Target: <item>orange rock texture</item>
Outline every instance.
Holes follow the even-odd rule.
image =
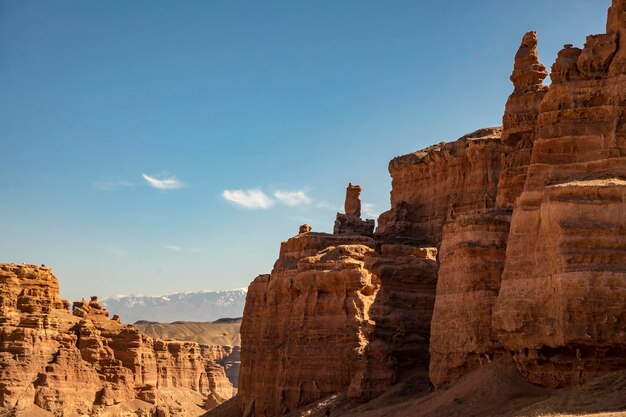
[[[606,34],[589,36],[582,50],[566,46],[551,70],[558,75],[540,103],[534,129],[535,137],[524,189],[515,204],[500,291],[494,314],[494,326],[504,347],[514,353],[519,367],[531,382],[554,387],[569,386],[583,383],[600,374],[626,365],[626,149],[626,69],[624,58],[626,54],[626,1],[614,0],[610,9]]]
[[[405,371],[424,372],[436,388],[455,381],[500,356],[512,354],[519,372],[530,382],[552,388],[579,385],[608,372],[626,367],[626,0],[612,0],[606,34],[589,36],[582,50],[566,44],[551,68],[552,85],[543,85],[549,71],[538,61],[536,32],[525,34],[514,60],[513,91],[506,103],[502,128],[481,129],[454,142],[441,144],[391,160],[389,170],[392,180],[391,209],[380,216],[375,232],[360,219],[360,187],[349,184],[344,214],[338,214],[333,235],[311,233],[307,227],[283,244],[272,274],[260,276],[250,286],[242,327],[242,362],[238,403],[243,416],[274,417],[333,393],[344,391],[353,399],[368,400],[388,390]]]
[[[250,285],[241,329],[242,337],[241,365],[238,395],[242,411],[253,412],[255,416],[281,415],[313,401],[348,387],[356,373],[357,365],[361,360],[369,337],[369,310],[379,286],[375,278],[364,268],[365,256],[373,250],[373,241],[370,237],[325,235],[317,233],[306,233],[294,237],[282,244],[280,257],[271,274],[260,276]]]
[[[0,264],[0,410],[28,414],[33,407],[49,411],[55,415],[82,415],[105,416],[124,411],[128,415],[152,415],[157,412],[161,415],[198,415],[206,398],[218,398],[215,402],[222,402],[232,395],[232,387],[225,376],[223,368],[215,369],[206,366],[211,363],[204,360],[198,344],[190,342],[164,341],[143,336],[133,326],[120,324],[119,319],[111,319],[95,297],[74,303],[72,315],[69,310],[69,303],[59,297],[58,283],[50,268],[27,265]]]

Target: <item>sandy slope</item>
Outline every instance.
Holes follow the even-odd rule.
[[[184,322],[164,323],[148,322],[142,321],[134,324],[141,332],[149,336],[164,339],[183,340],[197,342],[201,344],[219,346],[240,346],[241,340],[239,332],[241,324],[241,319],[223,322],[219,320],[216,322]]]
[[[430,393],[426,387],[427,381],[425,375],[414,374],[406,377],[391,390],[382,396],[366,404],[359,404],[347,399],[345,394],[338,394],[286,415],[290,417],[323,417],[326,409],[330,408],[332,417],[508,417],[626,417],[626,371],[617,372],[596,380],[582,387],[564,390],[553,390],[535,386],[527,382],[517,371],[510,358],[503,358],[475,371],[449,387]],[[211,417],[241,417],[235,405],[232,403],[206,414]]]

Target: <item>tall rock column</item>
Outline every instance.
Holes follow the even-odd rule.
[[[613,0],[612,5],[609,9],[606,30],[607,34],[611,35],[615,35],[619,42],[622,43],[626,42],[626,0]],[[609,75],[614,76],[622,74],[626,74],[626,48],[620,47],[611,63],[609,70]]]
[[[531,158],[523,191],[514,208],[500,293],[494,309],[493,324],[504,347],[513,353],[519,368],[531,382],[552,387],[578,385],[594,377],[626,365],[626,169],[626,75],[622,75],[622,58],[626,49],[626,43],[620,41],[624,20],[624,1],[614,1],[609,13],[607,34],[589,36],[582,50],[568,46],[560,52],[553,68],[553,84],[540,103]]]
[[[361,203],[360,196],[362,189],[359,185],[354,185],[350,183],[347,188],[346,192],[345,207],[345,214],[338,213],[336,219],[334,227],[334,235],[356,235],[373,236],[375,225],[375,220],[370,219],[366,220],[361,220]]]
[[[498,188],[497,207],[512,210],[515,200],[522,192],[531,155],[531,151],[535,136],[535,128],[538,115],[539,105],[549,89],[543,83],[548,74],[545,66],[540,63],[537,52],[537,32],[528,32],[523,38],[515,58],[514,69],[510,78],[514,86],[514,90],[507,100],[503,121],[502,141],[505,146],[504,151],[505,155]]]

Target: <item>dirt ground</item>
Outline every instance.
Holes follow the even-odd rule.
[[[331,417],[567,417],[626,417],[626,371],[617,372],[595,380],[581,387],[562,390],[547,389],[530,384],[519,374],[510,358],[503,358],[473,372],[449,387],[432,392],[424,389],[424,376],[415,374],[408,376],[385,394],[365,404],[360,404],[348,399],[344,393],[337,394],[300,409],[287,415],[287,417],[324,417],[326,409],[331,409]],[[242,417],[234,400],[206,414],[207,417]]]

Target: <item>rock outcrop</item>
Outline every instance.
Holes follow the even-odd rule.
[[[349,388],[349,396],[364,402],[386,392],[407,370],[421,369],[425,381],[428,370],[429,358],[428,351],[437,277],[437,248],[413,246],[406,244],[379,244],[375,251],[367,254],[365,258],[365,267],[376,279],[379,284],[379,289],[369,312],[371,330],[369,339],[364,351],[364,359],[358,363],[358,371]]]
[[[552,86],[543,85],[548,73],[538,59],[536,32],[526,33],[518,50],[511,79],[514,88],[506,104],[502,128],[482,129],[451,143],[444,143],[392,160],[388,168],[392,178],[391,209],[380,216],[375,234],[360,228],[360,187],[348,186],[345,214],[338,214],[334,236],[305,232],[284,243],[272,274],[258,277],[251,286],[244,316],[240,408],[248,416],[275,416],[335,392],[346,391],[350,398],[367,400],[386,391],[404,371],[427,372],[435,388],[452,382],[499,357],[512,355],[519,371],[532,383],[549,387],[565,387],[581,384],[607,372],[626,368],[626,180],[626,0],[614,0],[609,12],[606,34],[589,36],[583,49],[567,45],[558,54],[551,73]],[[331,354],[321,346],[334,346]]]
[[[539,62],[537,52],[537,33],[531,32],[525,34],[515,58],[514,68],[511,80],[515,89],[506,103],[501,140],[501,145],[496,154],[490,154],[494,166],[498,167],[498,178],[482,191],[487,195],[496,195],[493,205],[470,209],[447,222],[443,227],[436,302],[432,323],[430,377],[433,384],[437,386],[457,380],[469,371],[489,362],[504,351],[491,324],[493,307],[499,294],[501,277],[503,271],[512,210],[516,200],[523,190],[535,137],[534,133],[539,106],[548,89],[543,83],[548,74],[545,67]]]
[[[327,395],[347,389],[350,397],[365,401],[387,391],[406,369],[419,369],[427,379],[430,360],[431,327],[438,273],[437,248],[441,243],[444,223],[454,224],[459,219],[489,217],[495,228],[501,227],[502,219],[495,206],[503,152],[499,127],[474,132],[454,142],[395,159],[390,165],[394,186],[391,211],[383,215],[374,240],[353,229],[348,234],[336,226],[334,235],[311,233],[300,234],[284,243],[272,274],[258,277],[250,287],[242,327],[242,364],[239,397],[242,412],[254,410],[256,416],[272,416],[298,407]],[[361,188],[350,184],[346,198],[346,215],[360,220],[358,198]],[[339,359],[330,356],[316,344],[318,340],[323,344],[331,344],[346,354],[340,362],[353,361],[348,368],[338,369]],[[325,289],[339,279],[334,274],[355,274],[351,280],[356,286]],[[362,300],[333,320],[325,319],[338,314],[339,308],[356,297]],[[321,292],[333,307],[318,305]],[[446,318],[442,313],[441,321],[432,323],[445,326]],[[503,266],[503,251],[500,244],[497,249]],[[351,332],[350,338],[344,339],[347,331]],[[318,352],[316,358],[309,348]],[[332,369],[325,368],[332,361]]]
[[[375,225],[375,220],[371,219],[363,220],[361,218],[361,206],[360,195],[362,188],[358,185],[354,185],[350,183],[347,188],[346,192],[345,209],[345,214],[337,213],[334,229],[334,235],[354,235],[373,236]]]
[[[224,369],[225,374],[235,389],[238,388],[238,382],[240,366],[240,360],[241,350],[240,346],[218,346],[200,345],[203,358],[207,361],[213,361]],[[229,398],[232,396],[227,393],[225,398]],[[227,392],[235,393],[232,390]]]
[[[589,36],[582,52],[566,45],[553,67],[559,74],[541,102],[536,120],[534,145],[524,189],[517,201],[513,213],[501,288],[494,313],[494,326],[504,347],[513,353],[520,369],[531,382],[553,387],[569,386],[583,383],[600,374],[626,366],[626,291],[626,213],[626,118],[626,82],[623,57],[626,52],[624,37],[626,1],[613,1],[605,35]]]
[[[506,103],[502,128],[482,129],[458,139],[393,159],[388,166],[392,179],[391,208],[375,222],[361,219],[360,186],[348,185],[344,214],[337,214],[333,235],[313,232],[308,224],[300,227],[297,235],[283,243],[272,273],[257,277],[249,287],[241,330],[242,347],[239,392],[229,406],[246,417],[270,417],[282,415],[341,391],[346,401],[366,401],[385,392],[408,372],[419,390],[435,389],[455,381],[502,356],[512,357],[516,370],[531,383],[551,388],[577,386],[608,372],[626,368],[626,0],[614,0],[608,14],[607,34],[588,36],[583,50],[567,44],[553,63],[550,87],[543,85],[548,73],[537,57],[537,33],[529,32],[522,38],[511,77],[513,91]],[[234,393],[223,367],[236,352],[184,342],[165,341],[142,336],[136,329],[109,318],[97,298],[76,302],[70,315],[69,304],[59,298],[56,280],[47,268],[5,265],[0,269],[0,405],[6,409],[26,409],[34,405],[61,415],[67,412],[100,415],[133,400],[142,400],[151,412],[183,414],[174,394],[184,392],[209,408],[216,405]]]
[[[377,239],[388,242],[401,242],[436,247],[440,247],[444,223],[462,213],[495,206],[497,185],[500,174],[500,159],[502,151],[501,128],[486,128],[467,135],[454,142],[438,144],[429,148],[393,159],[388,166],[392,178],[391,209],[380,216],[376,233]]]
[[[164,341],[143,336],[134,327],[109,318],[108,313],[95,297],[74,303],[73,314],[69,310],[69,303],[59,297],[58,283],[49,268],[26,265],[0,264],[0,408],[8,411],[28,414],[31,408],[38,407],[57,415],[108,415],[112,412],[142,413],[149,412],[161,415],[191,415],[201,413],[203,409],[199,407],[207,396],[219,394],[221,401],[226,399],[224,385],[229,383],[225,376],[216,369],[210,369],[209,375],[198,344],[189,342]],[[143,404],[139,409],[136,400]]]
[[[280,415],[330,394],[346,389],[354,377],[369,337],[369,310],[379,286],[375,278],[364,268],[365,256],[373,250],[373,239],[361,236],[339,236],[308,233],[295,236],[282,244],[279,258],[271,274],[260,276],[250,285],[241,329],[242,335],[241,367],[238,396],[242,412],[253,412],[256,417]]]

